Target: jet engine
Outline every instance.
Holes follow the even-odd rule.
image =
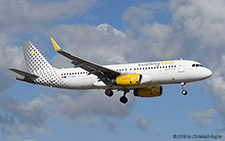
[[[127,74],[121,75],[117,77],[113,81],[112,80],[113,84],[124,86],[130,86],[143,84],[151,82],[152,80],[151,76],[147,74],[138,74],[134,73],[136,74]]]
[[[162,86],[156,85],[152,85],[147,87],[136,89],[134,89],[134,96],[141,97],[154,97],[161,96],[163,91],[163,90]]]
[[[141,82],[142,75],[140,74],[124,74],[126,75],[121,75],[115,78],[117,79],[113,80],[115,81],[115,84],[125,86],[139,85]]]

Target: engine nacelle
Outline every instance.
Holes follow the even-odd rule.
[[[143,87],[145,88],[134,89],[134,96],[141,97],[154,97],[161,96],[163,91],[163,90],[162,86],[156,85],[151,85],[153,86]]]
[[[115,83],[118,85],[126,86],[139,85],[141,82],[141,78],[142,78],[140,74],[124,74],[126,75],[122,75],[118,76],[115,80]]]
[[[152,77],[150,75],[146,74],[141,74],[141,84],[151,83],[150,82],[152,81]]]

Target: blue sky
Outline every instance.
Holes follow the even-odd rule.
[[[2,0],[0,7],[0,76],[1,80],[0,91],[0,140],[22,140],[26,141],[47,140],[107,140],[111,141],[118,140],[129,140],[133,141],[140,140],[174,140],[173,135],[222,135],[224,141],[225,101],[225,75],[224,71],[225,63],[225,25],[225,3],[221,0],[185,0],[181,1],[177,0],[126,0],[122,1],[92,0],[59,0],[39,1],[19,0],[12,1]],[[112,98],[105,97],[103,90],[90,90],[86,91],[74,90],[64,90],[29,84],[21,82],[15,80],[16,75],[6,68],[15,68],[26,70],[25,64],[20,43],[25,40],[31,40],[53,66],[58,67],[73,67],[69,60],[56,53],[51,44],[49,37],[54,37],[60,46],[73,54],[99,64],[113,64],[184,58],[198,61],[213,71],[213,75],[210,79],[200,82],[187,84],[188,96],[182,96],[180,85],[165,85],[162,97],[153,98],[135,98],[131,91],[128,95],[129,102],[126,106],[118,102],[121,92],[116,92]]]

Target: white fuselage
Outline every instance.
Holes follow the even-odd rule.
[[[212,72],[208,69],[204,67],[199,63],[194,61],[182,60],[176,60],[172,61],[151,62],[137,63],[127,64],[111,65],[107,65],[103,67],[120,72],[122,74],[128,74],[137,73],[143,75],[143,79],[147,78],[151,81],[144,82],[139,85],[129,86],[123,86],[113,85],[112,88],[113,89],[127,88],[132,89],[145,87],[150,85],[173,84],[184,82],[184,83],[191,82],[199,81],[207,78],[211,76]],[[107,89],[107,86],[101,81],[99,81],[98,77],[92,74],[89,75],[88,72],[80,68],[67,68],[63,69],[56,69],[57,77],[59,77],[61,81],[63,81],[62,85],[52,86],[55,87],[70,89]]]

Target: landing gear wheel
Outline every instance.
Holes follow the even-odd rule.
[[[186,83],[185,82],[181,82],[182,90],[183,88],[182,93],[183,95],[187,95],[187,91],[185,89],[185,85]]]
[[[185,90],[183,90],[182,93],[183,95],[187,95],[187,91]]]
[[[113,95],[113,91],[110,89],[106,89],[105,92],[106,95],[110,97]]]
[[[124,104],[126,104],[128,101],[128,99],[124,96],[123,95],[120,99],[120,102]]]

